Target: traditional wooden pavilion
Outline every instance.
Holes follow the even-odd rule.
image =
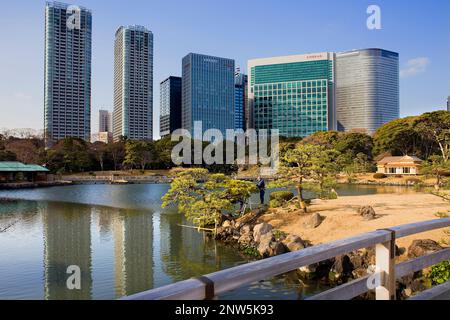
[[[26,182],[44,181],[47,179],[47,175],[49,171],[47,168],[37,165],[24,164],[20,162],[4,162],[0,161],[0,183],[17,182],[21,182],[28,181]]]

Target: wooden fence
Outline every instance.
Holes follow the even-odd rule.
[[[450,226],[450,218],[445,218],[398,226],[387,229],[378,230],[349,238],[315,246],[223,270],[200,277],[186,280],[122,298],[124,300],[197,300],[212,299],[216,296],[250,283],[269,278],[306,266],[313,264],[359,249],[375,246],[376,262],[375,273],[354,280],[311,297],[307,300],[342,300],[351,299],[372,289],[370,283],[375,283],[376,300],[395,300],[395,289],[396,279],[423,269],[443,261],[450,259],[450,248],[397,264],[395,264],[395,243],[396,239],[423,232]],[[416,297],[426,299],[445,296],[450,290],[450,285],[448,283],[432,289]]]

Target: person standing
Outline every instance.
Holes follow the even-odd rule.
[[[257,184],[256,184],[258,189],[259,189],[261,205],[264,204],[265,192],[265,183],[264,179],[261,178],[261,176],[258,176],[257,180]]]

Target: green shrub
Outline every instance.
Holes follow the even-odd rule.
[[[273,230],[273,232],[272,232],[274,236],[277,240],[285,239],[287,237],[287,233],[283,231],[276,229],[277,230]]]
[[[269,206],[270,208],[274,208],[281,207],[282,206],[282,202],[276,199],[273,199],[269,201]]]
[[[255,257],[259,257],[259,253],[256,247],[252,246],[241,246],[241,251],[248,256]]]
[[[294,196],[294,194],[292,192],[288,191],[275,191],[277,192],[272,192],[270,195],[270,200],[278,200],[282,202],[285,202],[291,200]]]
[[[373,176],[374,179],[382,179],[387,178],[387,175],[383,173],[375,173]]]
[[[427,276],[432,282],[433,285],[437,285],[442,284],[450,280],[450,260],[448,260],[440,263],[436,265],[431,268],[431,271]]]

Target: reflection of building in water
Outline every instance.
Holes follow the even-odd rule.
[[[103,207],[93,207],[92,210],[92,216],[97,218],[98,225],[99,231],[101,238],[106,237],[111,233],[112,213],[114,209]]]
[[[69,299],[91,299],[92,287],[91,262],[91,235],[90,231],[91,217],[91,213],[89,207],[79,205],[55,203],[50,202],[43,206],[44,248],[45,298],[62,300]],[[71,274],[66,274],[67,268],[72,265],[79,266],[81,271],[81,290],[69,290],[66,283]]]
[[[116,298],[121,297],[153,288],[153,233],[152,214],[148,212],[143,212],[131,210],[117,210],[112,223],[114,238],[115,272],[115,276]]]

